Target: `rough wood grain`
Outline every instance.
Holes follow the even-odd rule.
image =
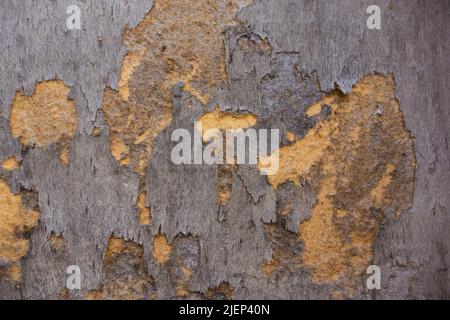
[[[223,56],[209,56],[194,45],[175,50],[163,46],[176,44],[176,33],[161,38],[161,54],[159,44],[145,42],[155,35],[129,40],[125,29],[144,34],[153,30],[172,31],[140,23],[156,8],[152,0],[50,1],[0,1],[0,163],[16,158],[17,164],[0,167],[0,178],[14,194],[21,195],[22,207],[39,212],[39,222],[33,230],[19,234],[30,240],[28,253],[20,260],[20,281],[12,281],[8,274],[12,263],[0,255],[0,299],[156,298],[233,299],[270,298],[281,299],[349,298],[374,299],[450,298],[450,190],[450,164],[449,151],[450,125],[449,86],[450,2],[446,0],[355,1],[261,0],[234,2],[234,8],[224,0],[212,1],[202,14],[219,14],[224,25],[213,25],[214,36],[207,39],[224,45]],[[407,131],[412,135],[416,165],[406,172],[415,172],[413,197],[397,216],[389,210],[391,204],[408,200],[402,192],[386,193],[388,205],[382,207],[383,218],[377,229],[370,263],[382,267],[382,290],[370,291],[365,286],[365,267],[351,277],[358,285],[351,288],[343,279],[316,282],[313,270],[304,263],[305,244],[300,234],[302,224],[312,219],[313,209],[319,199],[313,175],[298,185],[288,181],[275,189],[255,166],[235,166],[227,174],[228,201],[221,203],[218,196],[219,165],[174,165],[170,159],[172,131],[181,127],[193,131],[195,120],[217,108],[231,114],[252,114],[258,119],[255,128],[280,128],[282,148],[303,139],[316,128],[333,118],[333,107],[325,106],[314,117],[308,114],[309,107],[330,95],[337,95],[344,99],[363,78],[374,73],[394,78],[396,97]],[[125,162],[119,163],[111,152],[111,122],[103,109],[104,90],[118,90],[125,53],[140,47],[148,51],[128,78],[130,100],[145,107],[154,97],[154,86],[143,82],[166,75],[163,90],[170,84],[170,124],[161,128],[150,115],[148,128],[157,128],[146,169],[137,173]],[[22,145],[11,131],[11,109],[17,94],[32,96],[37,83],[58,79],[71,88],[69,98],[76,102],[77,130],[75,136],[45,145]],[[76,3],[82,10],[82,30],[66,30],[66,7]],[[82,271],[82,290],[66,290],[66,267],[77,264]],[[382,30],[368,30],[366,8],[371,4],[380,5],[382,12]],[[208,59],[215,73],[223,67],[226,75],[222,83],[203,69],[195,75],[195,59]],[[151,217],[150,225],[140,224],[138,198],[144,190]],[[367,181],[361,181],[361,189],[378,181],[376,169]],[[170,10],[180,15],[152,23],[174,22],[184,17],[181,10]],[[208,90],[208,100],[194,93],[203,83]],[[155,0],[161,7],[177,5],[177,1]],[[377,159],[380,164],[394,158],[391,154]],[[156,96],[163,106],[167,101],[167,96]],[[124,288],[122,280],[128,273],[130,281]],[[176,56],[180,51],[190,58],[185,60]],[[234,18],[222,18],[230,12],[237,13]],[[130,113],[140,113],[140,108],[130,108]],[[199,14],[197,24],[208,17]],[[395,182],[405,181],[393,174]],[[156,114],[151,105],[147,114]],[[393,141],[381,141],[381,147]]]

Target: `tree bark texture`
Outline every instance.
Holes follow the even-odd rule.
[[[66,0],[1,0],[0,11],[0,299],[296,299],[426,299],[450,297],[450,168],[449,147],[450,129],[449,86],[450,2],[446,0],[340,0],[154,0],[108,0],[88,1]],[[173,130],[184,128],[193,133],[198,120],[204,128],[233,129],[278,129],[280,133],[279,169],[274,175],[262,176],[260,165],[206,164],[174,164],[171,160]],[[372,290],[366,286],[368,266],[377,265],[381,273],[381,289]],[[381,8],[381,29],[370,29],[367,25],[370,4]],[[68,266],[79,267],[81,288],[67,288]],[[71,4],[79,7],[80,29],[67,28]]]

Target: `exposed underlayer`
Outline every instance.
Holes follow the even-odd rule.
[[[171,299],[448,298],[449,173],[448,152],[447,72],[445,18],[449,3],[437,0],[426,9],[403,0],[384,6],[383,30],[367,30],[359,24],[366,4],[347,0],[338,5],[298,0],[167,0],[118,2],[101,0],[83,7],[83,28],[77,32],[64,30],[50,21],[30,38],[26,33],[42,19],[30,14],[31,23],[7,19],[5,12],[33,12],[34,1],[0,4],[1,29],[10,30],[0,43],[0,299]],[[170,156],[175,144],[170,133],[181,128],[193,133],[200,126],[204,148],[213,138],[206,131],[277,129],[281,134],[278,148],[255,164],[174,164]],[[382,289],[373,291],[366,287],[367,267],[374,264],[381,268]],[[67,265],[81,267],[81,290],[66,288]],[[47,15],[65,11],[59,2],[50,5],[43,1]],[[280,168],[272,175],[262,175],[277,157]],[[62,45],[48,50],[41,45],[55,37]],[[427,23],[436,16],[436,26]]]
[[[39,217],[39,213],[23,206],[21,195],[14,195],[6,183],[0,180],[0,270],[0,280],[6,279],[15,282],[20,282],[22,277],[21,272],[20,260],[28,253],[29,245],[28,235],[37,224]]]
[[[211,95],[221,82],[226,80],[224,37],[225,28],[235,24],[234,17],[240,8],[251,0],[209,0],[191,1],[157,0],[152,9],[136,28],[125,31],[124,41],[128,49],[122,67],[118,93],[110,89],[105,90],[103,109],[105,113],[105,118],[110,130],[112,154],[121,165],[127,165],[140,174],[144,174],[151,156],[153,146],[156,138],[172,121],[172,87],[179,82],[184,83],[184,89],[206,105]]]
[[[308,131],[305,137],[297,140],[288,146],[282,147],[276,155],[280,157],[280,169],[275,175],[269,176],[269,182],[275,189],[285,182],[292,182],[301,188],[307,183],[313,187],[316,200],[311,213],[311,218],[301,224],[298,231],[298,239],[304,246],[300,256],[289,256],[293,263],[310,268],[313,273],[313,280],[318,283],[334,282],[345,283],[344,287],[347,295],[356,287],[361,276],[373,259],[375,238],[386,214],[396,217],[410,207],[412,202],[415,162],[412,137],[404,126],[403,117],[395,97],[395,84],[393,78],[380,75],[371,75],[363,78],[354,86],[351,94],[345,95],[338,92],[330,94],[309,108],[307,112],[308,116],[315,116],[324,108],[331,108],[331,114]],[[276,268],[277,256],[281,253],[275,253],[275,260],[263,266],[265,273],[271,275]],[[281,250],[291,250],[288,245]]]
[[[70,140],[75,134],[77,127],[77,115],[74,101],[68,99],[70,89],[61,80],[53,80],[36,84],[35,91],[32,96],[27,96],[17,93],[11,108],[10,125],[11,131],[14,137],[20,139],[23,146],[47,146],[52,143]]]

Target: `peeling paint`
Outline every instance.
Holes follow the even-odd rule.
[[[180,235],[175,238],[172,243],[172,247],[170,257],[163,267],[168,271],[170,278],[170,284],[173,290],[173,297],[176,298],[191,299],[200,298],[200,293],[190,289],[191,281],[195,281],[198,276],[198,268],[200,256],[200,251],[199,244],[196,238],[189,236],[182,236]]]
[[[250,0],[235,0],[231,1],[217,0],[202,0],[193,2],[186,0],[156,0],[153,8],[136,28],[125,31],[124,40],[129,52],[124,58],[119,85],[119,92],[109,89],[105,90],[103,108],[111,137],[111,151],[118,162],[122,165],[130,166],[137,173],[144,174],[150,158],[153,145],[158,134],[169,125],[172,119],[172,87],[179,82],[184,82],[184,88],[203,103],[207,103],[211,95],[221,82],[226,79],[225,64],[224,31],[226,27],[235,24],[234,17],[241,7],[250,3]]]
[[[14,137],[19,139],[23,146],[46,146],[56,142],[70,140],[74,135],[77,128],[77,118],[75,102],[68,99],[70,88],[59,80],[52,80],[36,84],[35,91],[32,96],[25,96],[18,92],[13,101],[10,119],[10,125],[11,131]]]
[[[140,64],[144,53],[143,49],[135,51],[129,51],[124,58],[119,81],[119,94],[123,100],[128,101],[130,94],[129,82],[135,70]]]
[[[0,180],[0,261],[4,262],[0,266],[0,277],[4,276],[12,281],[17,282],[21,281],[20,259],[26,255],[29,249],[29,241],[26,236],[26,233],[30,232],[37,224],[39,217],[39,213],[35,211],[25,208],[22,203],[22,197],[19,195],[14,195],[6,183]]]
[[[316,202],[312,210],[312,218],[300,225],[298,238],[304,246],[301,256],[302,264],[312,270],[313,282],[324,283],[342,281],[350,294],[373,257],[374,240],[385,214],[402,212],[411,206],[415,165],[412,138],[404,126],[403,117],[395,97],[395,84],[393,78],[380,75],[371,75],[363,78],[355,86],[350,94],[333,93],[309,108],[308,115],[313,116],[319,113],[322,107],[331,106],[332,114],[309,130],[304,138],[280,149],[280,168],[277,174],[268,177],[270,184],[275,188],[289,181],[293,182],[301,189],[303,178],[313,186],[316,194]],[[271,274],[271,263],[265,266],[266,273]]]

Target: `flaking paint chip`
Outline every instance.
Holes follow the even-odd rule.
[[[30,96],[25,96],[18,92],[13,100],[10,119],[10,126],[12,134],[15,138],[18,138],[23,146],[46,146],[56,142],[69,140],[74,136],[77,128],[77,118],[75,102],[67,98],[71,89],[60,80],[52,80],[36,84],[34,93]]]
[[[20,260],[28,253],[29,247],[29,240],[24,237],[23,234],[32,230],[37,224],[39,217],[39,213],[35,211],[25,208],[22,204],[22,199],[20,195],[14,195],[11,191],[8,185],[4,182],[0,180],[0,259],[10,264],[6,273],[9,281],[17,282],[21,281]]]

